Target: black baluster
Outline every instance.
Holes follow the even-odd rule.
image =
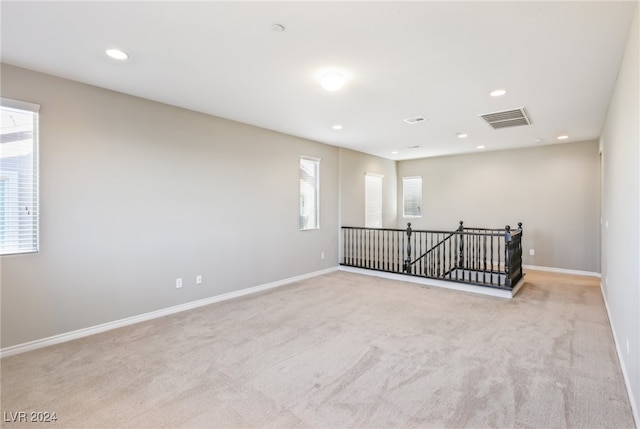
[[[348,247],[350,243],[349,236],[350,230],[343,230],[343,240],[344,238],[343,247],[343,253],[344,251],[343,257],[343,261],[345,264],[349,264],[350,260],[350,255],[348,251]]]
[[[342,228],[342,238],[343,242],[342,263],[346,265],[347,265],[349,260],[349,256],[347,251],[348,241],[348,234],[349,230]]]
[[[372,253],[372,247],[371,230],[369,229],[367,230],[368,240],[368,250],[367,254],[368,268],[373,268]]]
[[[504,272],[503,263],[503,255],[501,249],[501,245],[503,237],[498,237],[497,242],[498,267],[498,271],[499,273],[503,273]],[[498,282],[500,286],[500,281],[498,281]]]
[[[387,238],[386,231],[382,230],[381,232],[382,236],[382,268],[384,271],[388,271],[387,256]]]
[[[495,283],[494,282],[494,254],[494,236],[492,231],[491,233],[490,246],[490,262],[491,280],[491,284]]]
[[[378,266],[379,270],[384,268],[383,264],[383,260],[381,248],[382,232],[383,231],[377,230],[376,229],[378,256],[377,255],[378,262]]]
[[[434,276],[437,278],[441,277],[440,276],[440,267],[441,263],[440,258],[440,246],[439,244],[441,239],[441,235],[438,233],[435,234],[436,241],[435,248],[432,252],[434,253],[435,263],[435,271]]]
[[[395,259],[394,257],[395,272],[401,272],[400,269],[400,262],[401,258],[400,254],[401,244],[401,236],[399,232],[398,231],[394,231],[395,239]]]
[[[366,268],[365,252],[366,240],[366,230],[362,229],[364,230],[359,231],[361,232],[360,236],[361,236],[361,246],[360,260],[361,262],[360,267]]]
[[[431,251],[429,255],[429,263],[430,277],[432,277],[433,278],[436,274],[436,265],[435,252]],[[435,233],[431,233],[431,236],[430,249],[434,248],[437,237]]]
[[[359,252],[360,244],[360,237],[359,230],[355,230],[354,233],[354,239],[355,239],[353,244],[354,250],[355,265],[359,267],[360,267],[360,250]]]
[[[459,259],[458,263],[460,269],[464,269],[464,230],[463,221],[460,221],[458,231],[460,232],[459,237]]]
[[[449,262],[448,266],[449,278],[451,278],[451,272],[453,264],[452,263],[452,255],[451,251],[452,247],[451,245],[453,236],[451,235],[448,240],[449,242]]]
[[[350,229],[349,232],[349,249],[350,261],[350,265],[353,265],[354,263],[354,249],[353,251],[354,243],[354,238],[353,236],[354,230]]]
[[[483,283],[486,283],[487,260],[487,254],[486,231],[482,237],[483,245]]]

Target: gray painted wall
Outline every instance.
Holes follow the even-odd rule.
[[[432,158],[398,162],[398,206],[402,208],[402,176],[423,176],[423,218],[403,218],[401,210],[398,215],[398,228],[405,228],[407,222],[412,222],[412,228],[454,230],[462,219],[468,227],[516,227],[518,222],[523,222],[524,264],[592,272],[599,272],[599,171],[598,142],[592,141],[535,147],[524,149],[477,153],[468,155]],[[529,249],[535,249],[535,256],[529,256]]]
[[[365,222],[365,173],[374,173],[384,175],[383,182],[383,228],[395,228],[397,221],[397,174],[395,161],[381,158],[347,149],[340,148],[340,189],[341,195],[340,199],[341,221],[342,226],[364,226]]]
[[[640,70],[640,6],[636,6],[634,17],[623,61],[607,115],[600,142],[602,147],[603,190],[602,211],[604,226],[602,233],[602,284],[609,310],[611,322],[626,376],[632,393],[636,424],[640,425],[640,211],[640,90],[639,82]]]
[[[6,347],[140,314],[332,267],[338,262],[338,148],[210,116],[2,64],[2,96],[40,104],[41,241],[39,254],[1,257],[1,347]],[[321,230],[299,232],[299,155],[321,157]],[[175,279],[182,276],[185,287],[176,290]],[[203,275],[204,284],[195,286],[195,275]]]

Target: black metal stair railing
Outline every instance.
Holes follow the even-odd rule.
[[[513,230],[508,226],[502,229],[488,228],[466,228],[461,220],[459,227],[453,231],[412,230],[410,222],[406,230],[398,229],[347,227],[342,227],[342,265],[388,272],[509,289],[516,285],[522,277],[522,224],[518,223],[518,229]]]

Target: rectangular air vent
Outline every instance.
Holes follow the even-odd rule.
[[[426,119],[425,118],[421,116],[418,116],[416,117],[404,119],[404,121],[410,124],[414,124],[426,121]]]
[[[486,123],[494,129],[498,129],[512,127],[527,125],[531,125],[531,121],[524,107],[521,108],[479,115]]]

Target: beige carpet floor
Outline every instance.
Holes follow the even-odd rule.
[[[348,273],[336,272],[262,293],[185,312],[51,347],[6,358],[1,361],[1,412],[38,411],[57,412],[57,423],[3,423],[3,427],[110,428],[353,428],[634,428],[633,419],[597,279],[529,271],[522,291],[511,301]]]

